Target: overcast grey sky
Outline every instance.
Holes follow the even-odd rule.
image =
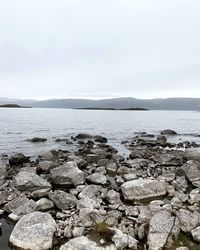
[[[108,97],[129,96],[143,98],[182,96],[200,97],[200,0],[194,0],[0,0],[0,96],[45,99],[49,98],[80,97]]]

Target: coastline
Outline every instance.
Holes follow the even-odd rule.
[[[22,154],[17,154],[9,157],[6,165],[0,167],[1,175],[0,207],[3,215],[13,221],[13,226],[16,222],[15,228],[11,233],[11,243],[15,245],[18,236],[26,241],[31,237],[33,245],[37,241],[36,236],[43,240],[45,233],[41,230],[40,235],[33,235],[31,228],[24,236],[21,226],[27,221],[34,226],[34,221],[41,221],[42,217],[44,225],[57,225],[51,228],[51,235],[55,235],[55,239],[49,236],[49,241],[52,245],[52,249],[63,249],[72,245],[75,250],[77,244],[92,245],[96,250],[99,243],[103,248],[109,245],[119,250],[119,242],[114,240],[117,236],[121,242],[124,238],[128,239],[124,243],[129,250],[130,239],[136,250],[157,244],[162,248],[169,243],[172,250],[181,245],[183,236],[185,246],[193,245],[193,249],[198,249],[198,244],[192,238],[199,222],[194,221],[194,228],[187,228],[193,215],[196,203],[200,202],[199,196],[195,196],[197,186],[200,179],[200,171],[196,164],[199,160],[200,145],[187,142],[177,144],[168,142],[167,137],[172,136],[177,136],[177,132],[170,130],[163,130],[160,135],[156,135],[145,133],[137,133],[132,140],[121,142],[130,152],[129,158],[125,158],[114,148],[108,144],[107,138],[98,135],[80,134],[70,139],[70,143],[76,145],[72,151],[58,150],[51,150],[38,156],[35,161]],[[173,235],[172,224],[168,224],[176,219],[179,223],[180,231]],[[164,233],[166,241],[161,242],[155,241],[155,236],[159,237],[160,233]],[[34,138],[28,143],[45,143],[44,138]],[[159,224],[158,231],[154,232],[154,221]],[[189,238],[188,229],[193,232]],[[172,237],[177,240],[167,242]],[[3,223],[2,229],[3,235],[5,228]],[[163,228],[165,232],[158,232]],[[133,234],[133,221],[135,229]]]

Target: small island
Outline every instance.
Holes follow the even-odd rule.
[[[121,111],[148,111],[148,109],[142,108],[98,108],[89,107],[85,108],[75,108],[73,109],[84,110],[106,110]]]
[[[0,105],[0,108],[30,108],[32,107],[26,106],[21,106],[17,104],[2,104],[4,105]]]

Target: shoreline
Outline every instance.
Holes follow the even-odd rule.
[[[156,135],[145,133],[137,133],[133,139],[124,141],[123,144],[130,152],[128,159],[119,154],[117,150],[108,144],[107,138],[98,135],[94,136],[82,133],[70,139],[75,146],[71,151],[63,150],[53,150],[40,154],[34,161],[22,154],[17,154],[9,157],[7,164],[1,166],[0,193],[0,206],[6,222],[7,217],[17,224],[11,234],[11,242],[14,246],[18,235],[25,241],[32,237],[30,244],[36,244],[38,236],[43,242],[45,233],[41,230],[40,235],[33,235],[32,229],[23,235],[22,225],[27,222],[34,227],[34,223],[41,223],[45,226],[52,225],[49,229],[51,233],[48,237],[49,244],[53,244],[52,249],[64,249],[70,246],[74,249],[79,249],[77,244],[92,245],[94,250],[100,245],[103,249],[110,245],[109,249],[120,249],[119,242],[123,242],[127,249],[131,249],[130,244],[136,249],[143,249],[156,245],[161,248],[167,245],[173,250],[180,246],[193,247],[188,249],[197,250],[199,246],[196,238],[199,222],[195,218],[195,214],[200,214],[200,195],[196,194],[200,180],[200,145],[187,142],[177,144],[168,142],[168,136],[177,136],[177,132],[170,130],[163,130],[160,135]],[[45,143],[44,138],[32,138],[29,143]],[[166,241],[157,241],[155,237],[160,237],[161,233]],[[2,229],[3,235],[7,234],[4,223]],[[180,229],[175,232],[175,226]],[[194,218],[191,226],[191,218]],[[157,231],[153,229],[158,226]]]

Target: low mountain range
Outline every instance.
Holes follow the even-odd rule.
[[[52,99],[41,101],[29,99],[21,99],[1,98],[0,96],[0,105],[11,103],[15,103],[19,105],[28,106],[35,108],[65,108],[82,109],[86,108],[87,109],[131,109],[135,108],[137,109],[160,110],[189,110],[200,111],[200,98],[178,98],[156,99],[139,99],[128,97],[122,98],[104,99],[100,100],[82,99]]]

